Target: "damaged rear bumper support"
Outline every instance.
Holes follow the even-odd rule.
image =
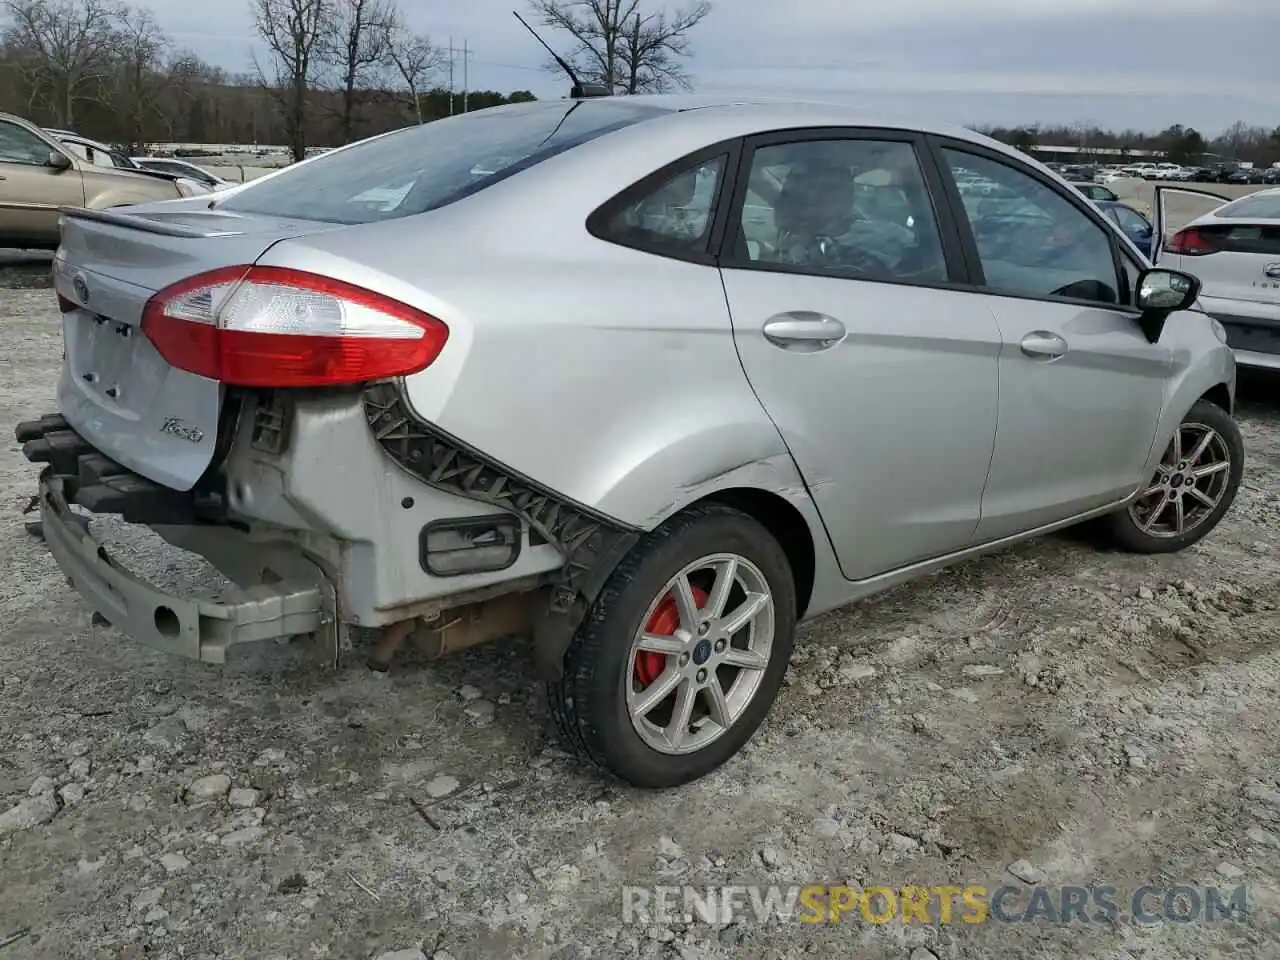
[[[246,588],[237,603],[184,598],[150,585],[121,566],[89,531],[89,521],[71,510],[73,501],[92,511],[129,515],[156,511],[142,504],[156,486],[94,452],[59,416],[20,424],[16,433],[31,461],[48,463],[40,476],[38,494],[43,537],[62,571],[95,612],[142,643],[167,652],[211,663],[225,663],[228,649],[237,644],[289,638],[301,634],[336,635],[333,590],[323,583],[282,583]],[[105,461],[112,486],[97,482],[95,459]],[[162,510],[169,515],[182,498],[177,494]],[[101,490],[114,491],[109,499]]]
[[[534,617],[535,665],[543,676],[557,679],[563,671],[563,656],[579,623],[613,570],[640,537],[641,531],[572,501],[494,461],[413,414],[405,402],[399,383],[382,382],[367,387],[364,394],[366,415],[375,438],[387,454],[407,471],[434,488],[500,507],[523,518],[535,532],[559,549],[566,560],[558,580],[553,584],[547,609]]]

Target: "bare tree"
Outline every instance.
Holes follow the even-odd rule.
[[[421,94],[425,84],[446,58],[445,52],[433,44],[426,35],[416,34],[401,25],[390,33],[388,48],[388,57],[406,88],[414,111],[417,123],[422,124],[424,120],[421,101]]]
[[[166,140],[177,140],[176,131],[180,128],[190,131],[193,139],[203,139],[209,119],[205,110],[207,92],[227,85],[228,79],[223,71],[204,63],[193,51],[184,49],[171,52],[164,67],[158,99],[157,111],[166,131]]]
[[[116,66],[113,105],[127,126],[130,153],[141,152],[145,145],[145,122],[148,116],[159,111],[160,96],[165,84],[163,57],[169,46],[169,41],[148,8],[122,9],[115,41]]]
[[[690,89],[690,80],[681,62],[691,56],[688,34],[711,11],[710,2],[703,1],[686,10],[678,11],[670,16],[664,11],[646,14],[637,11],[626,24],[620,39],[619,54],[625,79],[626,92],[630,94],[645,92],[665,92],[675,88]]]
[[[327,32],[330,9],[328,0],[250,0],[256,30],[270,52],[273,61],[271,77],[266,74],[261,66],[257,64],[260,81],[275,94],[283,109],[286,134],[294,160],[299,161],[305,158],[308,94],[322,60],[322,45]]]
[[[629,93],[658,92],[676,87],[688,88],[690,82],[681,62],[690,56],[689,34],[711,11],[709,0],[699,0],[692,7],[669,14],[663,9],[645,11],[645,0],[532,0],[531,8],[544,25],[568,34],[577,46],[565,56],[584,82],[597,83],[611,90]]]
[[[12,21],[5,33],[6,42],[23,49],[28,82],[35,96],[46,99],[58,125],[68,128],[74,126],[76,101],[95,96],[105,81],[111,64],[116,26],[122,9],[112,0],[4,0],[3,7]]]
[[[333,68],[341,98],[339,118],[342,143],[350,143],[354,138],[355,111],[360,94],[388,64],[392,33],[396,28],[396,10],[391,0],[332,0],[321,52],[324,61]]]

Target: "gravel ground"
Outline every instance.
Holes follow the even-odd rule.
[[[1211,538],[1183,555],[1149,559],[1097,551],[1079,537],[1059,537],[959,567],[806,626],[777,708],[745,753],[708,779],[668,794],[643,794],[603,781],[558,750],[523,647],[494,645],[439,664],[403,657],[387,676],[366,671],[357,655],[334,673],[293,648],[277,647],[217,669],[156,654],[95,623],[21,520],[36,475],[10,438],[0,442],[0,938],[0,958],[375,958],[586,958],[839,957],[880,958],[1151,958],[1280,957],[1280,768],[1276,732],[1280,716],[1280,409],[1272,380],[1247,385],[1239,414],[1250,457],[1237,506]],[[1249,920],[1208,923],[867,924],[694,923],[624,925],[622,884],[1021,884],[1008,869],[1048,885],[1248,884]],[[0,422],[6,424],[50,410],[61,339],[48,290],[0,290]],[[200,582],[207,569],[129,530],[114,530],[134,566],[164,580]]]

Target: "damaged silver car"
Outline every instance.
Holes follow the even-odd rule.
[[[66,210],[54,274],[67,352],[55,410],[16,429],[27,457],[38,464],[42,530],[50,551],[92,609],[137,641],[216,664],[237,644],[312,634],[338,652],[352,626],[381,630],[373,657],[384,668],[406,637],[439,654],[506,636],[527,635],[565,739],[580,755],[640,787],[669,787],[704,775],[734,755],[764,720],[782,681],[800,621],[986,551],[1087,520],[1127,550],[1179,551],[1209,533],[1232,504],[1243,470],[1242,440],[1232,419],[1235,367],[1221,327],[1198,309],[1194,277],[1156,268],[1072,186],[1015,151],[966,130],[896,123],[838,106],[682,97],[609,97],[503,106],[382,135],[286,168],[229,193],[108,211]],[[241,590],[216,601],[159,590],[100,547],[87,524],[93,514],[115,514],[207,559]],[[976,175],[1000,187],[999,200],[966,193],[961,180]]]

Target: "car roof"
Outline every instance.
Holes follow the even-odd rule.
[[[1229,226],[1237,224],[1255,224],[1280,225],[1280,218],[1254,217],[1224,217],[1217,214],[1229,204],[1225,204],[1191,221],[1187,226],[1197,226],[1211,224],[1221,226]],[[1242,200],[1260,197],[1280,197],[1280,187],[1272,187],[1255,191],[1229,201],[1233,204]]]
[[[625,97],[628,103],[679,112],[713,109],[733,110],[745,119],[758,119],[764,123],[785,115],[790,121],[789,126],[821,126],[825,124],[912,130],[984,142],[991,139],[961,126],[937,122],[913,115],[881,111],[846,102],[774,97],[694,94],[648,94]]]

